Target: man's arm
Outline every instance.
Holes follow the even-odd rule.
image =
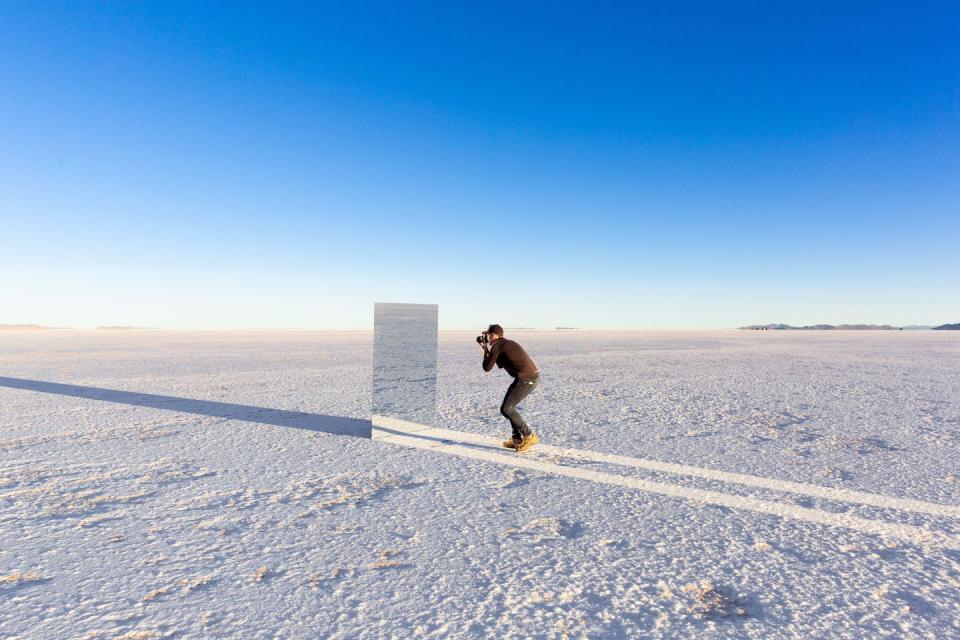
[[[491,349],[487,349],[486,345],[483,345],[484,355],[482,365],[485,372],[489,372],[493,368],[501,349],[500,341],[498,340],[493,345]]]

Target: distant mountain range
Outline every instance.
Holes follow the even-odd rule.
[[[960,323],[946,324],[938,326],[914,325],[899,327],[888,325],[860,324],[845,324],[837,325],[821,324],[795,327],[790,325],[782,324],[750,325],[738,328],[742,330],[931,330],[960,330]]]
[[[902,328],[888,325],[858,324],[844,324],[838,325],[820,324],[796,327],[784,324],[768,324],[766,325],[751,325],[738,328],[744,330],[902,330]]]
[[[935,330],[960,330],[960,323],[954,323],[952,324],[946,324],[934,327],[932,328]]]

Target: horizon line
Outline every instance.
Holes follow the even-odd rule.
[[[214,327],[199,328],[191,327],[124,327],[120,328],[91,326],[74,327],[70,326],[4,325],[0,324],[0,331],[18,332],[77,331],[125,333],[170,332],[373,332],[375,328],[299,327]],[[642,328],[550,328],[528,327],[517,328],[503,327],[508,331],[527,332],[546,331],[561,333],[607,331],[611,332],[648,331],[712,331],[739,330],[739,327],[673,328],[654,327]],[[478,332],[486,329],[482,327],[462,328],[455,327],[439,328],[438,331],[459,332]]]

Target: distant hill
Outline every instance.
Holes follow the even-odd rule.
[[[844,324],[838,325],[820,324],[796,327],[784,324],[768,324],[766,325],[750,325],[738,328],[742,330],[902,330],[902,328],[888,325],[858,324]]]
[[[795,329],[795,327],[783,324],[769,324],[765,325],[750,325],[742,327],[739,327],[739,329],[744,330],[782,330]]]
[[[935,330],[960,330],[960,323],[954,323],[952,324],[946,324],[934,327],[932,328]]]
[[[558,326],[554,329],[559,330],[577,330],[577,327],[572,327]]]
[[[63,327],[52,327],[33,324],[0,324],[0,331],[39,331],[46,330],[63,329]]]
[[[122,326],[99,326],[95,329],[99,330],[120,331],[152,330],[156,330],[156,327]]]
[[[936,328],[932,325],[909,325],[902,327],[905,330],[930,330]]]

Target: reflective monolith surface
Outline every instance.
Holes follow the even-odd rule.
[[[433,426],[436,409],[436,386],[438,319],[438,306],[432,304],[374,303],[373,389],[372,408],[373,439],[390,431],[390,427],[401,425],[407,428],[411,425]]]

